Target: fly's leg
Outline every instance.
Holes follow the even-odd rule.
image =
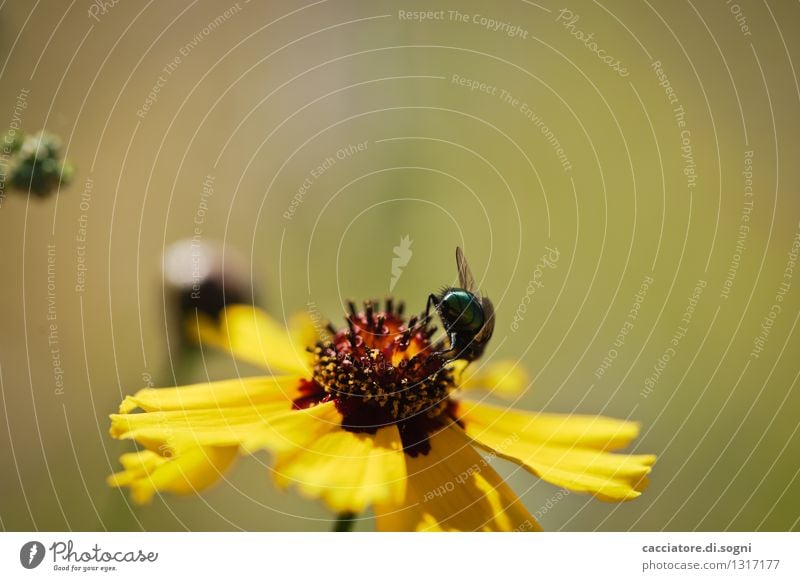
[[[439,302],[440,302],[437,296],[433,294],[430,294],[427,300],[426,305],[424,316],[422,317],[422,321],[425,326],[429,323],[431,317],[430,312],[432,305],[434,308],[438,307]]]

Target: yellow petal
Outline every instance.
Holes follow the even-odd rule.
[[[273,475],[277,484],[283,487],[294,486],[306,497],[321,499],[332,511],[359,513],[375,502],[399,502],[403,495],[405,483],[405,463],[399,433],[394,425],[379,429],[376,434],[354,433],[341,429],[342,417],[332,401],[306,409],[277,413],[265,418],[258,429],[251,429],[248,436],[242,440],[243,449],[249,453],[263,448],[271,451],[275,457]],[[192,419],[192,423],[197,434],[197,419]]]
[[[161,411],[133,414],[115,414],[111,416],[111,436],[120,439],[134,439],[152,449],[164,444],[173,447],[189,445],[207,445],[222,446],[246,444],[266,432],[272,432],[268,422],[270,418],[284,413],[291,409],[289,404],[282,402],[246,406],[209,409],[196,409]]]
[[[428,454],[415,457],[406,456],[406,469],[408,473],[407,492],[402,504],[378,503],[375,508],[378,530],[390,531],[539,531],[540,526],[524,507],[519,499],[487,462],[473,449],[469,439],[460,428],[453,425],[445,428],[430,437],[431,448]]]
[[[156,491],[167,491],[185,494],[204,488],[218,479],[240,450],[247,452],[264,447],[277,452],[300,448],[321,435],[340,426],[341,418],[332,403],[304,410],[291,411],[290,404],[283,402],[202,409],[174,409],[132,414],[112,414],[111,436],[122,439],[133,439],[146,446],[148,450],[126,455],[121,458],[125,470],[108,478],[112,486],[130,486],[136,502],[148,502]],[[276,427],[271,425],[274,417]]]
[[[108,483],[112,486],[116,487],[127,486],[142,476],[151,473],[164,463],[168,461],[167,457],[162,456],[151,450],[146,450],[137,452],[122,454],[119,459],[124,471],[113,474],[108,477]]]
[[[277,484],[282,487],[295,486],[305,497],[321,499],[335,513],[361,513],[369,506],[377,502],[398,504],[402,500],[405,490],[405,462],[399,433],[396,426],[392,425],[377,430],[376,434],[354,433],[339,428],[332,430],[309,442],[305,449],[298,448],[278,456],[274,469],[274,477]]]
[[[631,500],[639,496],[648,483],[646,476],[655,460],[655,456],[615,454],[594,450],[586,451],[538,446],[534,448],[523,443],[510,446],[507,452],[500,455],[523,464],[529,470],[551,484],[578,492],[589,493],[601,500],[613,502]]]
[[[290,316],[288,327],[294,345],[300,348],[312,347],[321,339],[320,330],[324,329],[325,323],[321,316],[312,316],[308,311],[301,311]],[[305,353],[310,360],[310,353],[305,350]]]
[[[266,417],[261,430],[255,430],[242,442],[243,450],[250,453],[265,449],[277,455],[286,452],[293,452],[299,449],[306,449],[315,440],[333,430],[339,429],[342,419],[333,402],[326,402],[306,409],[285,411]]]
[[[301,378],[297,376],[260,376],[262,377],[242,378],[169,388],[144,388],[132,396],[127,396],[120,406],[120,413],[128,413],[138,408],[148,411],[163,410],[180,410],[229,407],[270,403],[285,403],[289,409],[293,400],[301,395],[298,390]]]
[[[653,455],[613,454],[603,450],[617,448],[630,440],[638,429],[635,424],[607,418],[548,414],[537,414],[513,411],[504,412],[493,407],[471,402],[460,402],[457,412],[458,417],[468,435],[479,445],[495,452],[500,456],[519,463],[534,474],[551,483],[574,491],[590,493],[602,500],[613,501],[630,500],[639,496],[647,481],[646,477],[656,459]],[[552,435],[548,438],[547,429],[552,429]]]
[[[196,493],[206,488],[218,480],[230,466],[237,454],[237,447],[203,447],[195,446],[176,452],[172,452],[170,456],[163,456],[153,451],[148,450],[122,455],[120,459],[125,471],[110,476],[107,483],[114,487],[130,487],[134,501],[140,504],[149,503],[155,493],[165,491],[183,495]]]
[[[639,425],[635,422],[614,419],[601,416],[523,412],[461,399],[455,412],[459,419],[468,418],[473,431],[483,428],[508,435],[524,436],[526,440],[552,445],[579,446],[609,450],[619,449],[629,444],[639,434]]]
[[[480,390],[505,399],[514,399],[523,393],[531,383],[531,379],[520,364],[513,360],[500,360],[485,364],[474,363],[466,367],[462,360],[455,362],[454,367],[455,376],[460,388],[464,391]]]
[[[244,305],[233,305],[226,308],[217,322],[207,317],[198,317],[196,332],[204,345],[209,345],[229,352],[240,360],[262,367],[273,373],[283,372],[294,373],[309,376],[309,355],[306,349],[309,345],[296,345],[295,340],[299,335],[288,330],[263,311],[255,307]]]

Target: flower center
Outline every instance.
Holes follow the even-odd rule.
[[[445,366],[446,360],[439,355],[443,347],[442,343],[430,341],[436,328],[414,316],[406,321],[403,315],[404,306],[387,300],[384,310],[378,312],[370,301],[365,302],[363,311],[358,312],[354,304],[350,303],[350,312],[346,319],[347,327],[338,330],[329,325],[330,337],[317,343],[311,350],[315,357],[312,380],[301,385],[303,396],[294,402],[296,408],[308,407],[322,401],[334,401],[344,417],[343,427],[348,430],[374,433],[379,427],[397,423],[407,452],[423,443],[431,427],[439,424],[438,418],[451,405],[449,396],[455,385],[452,370]]]

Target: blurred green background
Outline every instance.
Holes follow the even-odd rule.
[[[227,480],[197,498],[165,497],[144,508],[132,508],[123,492],[107,490],[104,479],[131,444],[107,437],[108,417],[123,396],[149,383],[174,384],[167,338],[170,304],[165,298],[160,258],[166,245],[196,233],[244,256],[266,310],[281,319],[311,304],[337,322],[347,298],[383,297],[390,290],[393,248],[410,236],[412,255],[392,293],[421,310],[427,294],[454,280],[453,249],[462,244],[482,287],[497,305],[497,329],[486,358],[519,358],[535,380],[518,407],[630,417],[644,426],[634,450],[660,455],[648,492],[634,502],[615,506],[575,494],[553,502],[559,491],[508,464],[494,463],[548,530],[800,530],[798,335],[800,276],[789,253],[800,230],[800,92],[797,75],[800,5],[786,2],[573,3],[525,2],[241,2],[164,2],[160,3],[6,2],[0,8],[0,129],[17,117],[23,131],[47,130],[59,134],[76,171],[72,185],[44,201],[6,190],[0,208],[0,359],[2,422],[0,433],[0,526],[4,529],[328,530],[331,517],[321,506],[272,488],[266,455],[239,461]],[[228,356],[213,354],[184,376],[224,378],[236,372]],[[411,21],[404,12],[441,9],[441,19]],[[558,261],[536,269],[547,249],[557,250]],[[335,156],[340,149],[359,144],[363,150]],[[202,196],[209,178],[214,194]]]

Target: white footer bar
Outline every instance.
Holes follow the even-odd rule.
[[[0,533],[0,579],[13,580],[60,578],[126,580],[178,579],[182,575],[201,573],[201,579],[319,579],[327,581],[373,579],[377,581],[422,581],[433,578],[463,580],[495,578],[531,580],[550,579],[743,579],[800,580],[800,533],[616,533],[468,534],[284,533]]]

